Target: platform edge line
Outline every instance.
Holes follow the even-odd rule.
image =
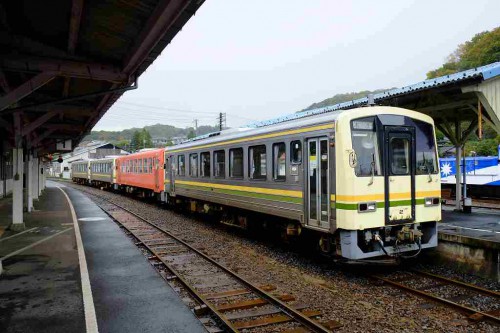
[[[60,186],[56,186],[64,195],[69,204],[74,226],[78,253],[81,278],[83,300],[86,325],[86,331],[89,333],[98,333],[98,327],[93,298],[91,289],[90,280],[83,244],[75,210],[69,197],[65,191]]]
[[[40,244],[53,238],[67,231],[73,229],[71,228],[67,228],[52,235],[35,242],[27,246],[15,251],[8,254],[1,258],[0,257],[0,261],[3,261],[9,258],[25,251]]]
[[[28,229],[13,235],[3,238],[0,239],[0,242],[13,238],[22,234],[26,233],[30,231],[33,231],[34,229],[38,229],[38,227],[35,227]]]

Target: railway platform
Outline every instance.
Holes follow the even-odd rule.
[[[477,272],[481,275],[495,278],[500,281],[500,211],[482,208],[474,208],[471,214],[454,211],[454,207],[450,206],[443,206],[442,217],[442,223],[439,224],[439,239],[438,252],[442,258],[448,261],[452,261],[455,265],[462,266],[465,270]]]
[[[191,311],[157,273],[137,248],[110,218],[89,199],[78,191],[58,183],[48,182],[44,193],[34,205],[35,211],[25,215],[25,230],[18,232],[9,231],[11,208],[11,198],[0,200],[0,256],[3,270],[0,276],[0,332],[160,332],[205,332],[203,326]]]

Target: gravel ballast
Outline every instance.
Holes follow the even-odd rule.
[[[171,232],[255,284],[260,285],[268,284],[277,286],[279,292],[295,296],[299,303],[306,305],[310,309],[320,310],[323,314],[318,320],[323,321],[334,320],[341,323],[342,327],[335,331],[348,332],[497,332],[499,328],[490,323],[469,321],[466,316],[451,309],[425,300],[385,285],[378,284],[359,273],[359,270],[369,272],[372,268],[368,267],[354,271],[334,264],[327,260],[314,258],[313,249],[307,254],[277,240],[250,236],[246,233],[211,222],[205,222],[203,217],[180,213],[134,198],[89,187],[66,183],[66,185],[82,190],[92,199],[91,193],[105,198],[125,207]],[[446,271],[447,276],[467,282],[476,283],[490,289],[498,289],[498,283],[455,272],[448,267],[434,266],[425,263],[425,269],[437,274]]]

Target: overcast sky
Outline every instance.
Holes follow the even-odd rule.
[[[198,119],[198,125],[215,125],[218,111],[227,113],[227,125],[233,127],[294,112],[339,93],[404,86],[425,79],[426,72],[440,66],[457,46],[481,31],[490,30],[500,25],[500,0],[439,0],[351,1],[329,0],[207,0],[161,55],[140,78],[139,90],[126,93],[107,113],[94,129],[117,130],[160,123],[183,127],[193,126],[193,120]]]

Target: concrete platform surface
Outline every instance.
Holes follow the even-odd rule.
[[[500,249],[500,211],[488,209],[474,208],[472,214],[467,214],[460,212],[455,212],[451,207],[443,206],[442,221],[439,225],[440,240],[455,241],[461,243],[465,243],[468,245],[493,249]]]
[[[0,235],[0,256],[3,260],[3,273],[0,277],[0,332],[87,332],[89,318],[84,309],[84,299],[88,301],[88,295],[82,292],[84,274],[80,269],[81,258],[78,254],[78,243],[69,204],[59,186],[66,192],[73,204],[81,234],[89,277],[98,330],[102,332],[207,332],[179,297],[164,281],[147,261],[140,251],[110,218],[87,197],[77,190],[49,181],[44,193],[35,204],[36,212],[25,215],[26,232],[14,234],[5,229],[9,222],[8,200],[0,200],[0,228],[4,231]]]
[[[81,292],[79,265],[72,220],[68,203],[61,191],[56,188],[46,188],[43,195],[35,203],[36,212],[25,215],[26,232],[14,234],[6,229],[10,223],[10,199],[2,200],[0,206],[0,224],[5,232],[0,237],[0,258],[7,258],[2,260],[4,272],[0,277],[0,332],[80,332],[85,330],[85,321],[83,307],[83,298]],[[10,255],[24,248],[28,249],[11,256]],[[30,248],[26,247],[41,242]]]

